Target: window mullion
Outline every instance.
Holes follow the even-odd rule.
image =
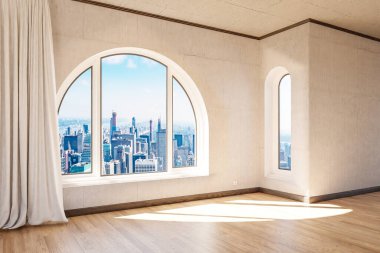
[[[100,161],[102,152],[101,151],[101,112],[100,113],[101,105],[101,99],[100,82],[100,61],[95,59],[93,66],[92,103],[92,137],[93,141],[92,154],[92,160],[93,176],[100,176],[101,168],[101,163]]]
[[[173,89],[172,80],[173,78],[172,73],[170,68],[168,68],[167,71],[167,128],[167,137],[167,171],[170,172],[172,171],[173,163]]]

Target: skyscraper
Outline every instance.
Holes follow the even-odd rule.
[[[124,145],[119,145],[114,148],[114,160],[118,160],[120,163],[120,172],[121,174],[125,174],[126,172],[126,152],[125,154],[126,146]]]
[[[89,125],[87,124],[83,124],[83,130],[85,134],[88,134],[89,130]]]
[[[177,142],[177,147],[181,147],[183,144],[183,135],[181,134],[176,134],[175,133],[174,138]]]
[[[153,134],[152,136],[153,130],[153,121],[154,120],[150,119],[149,124],[149,134],[150,142],[153,142]]]
[[[159,132],[161,131],[161,119],[160,118],[158,119],[157,132]]]
[[[132,128],[133,126],[136,130],[136,118],[134,117],[132,117]]]
[[[140,159],[144,160],[148,158],[147,157],[146,154],[142,153],[135,153],[137,154],[133,154],[133,159],[132,161],[133,173],[137,172],[135,170],[135,168],[136,160]]]
[[[112,112],[112,118],[110,120],[110,138],[112,138],[113,132],[117,130],[117,114],[116,112]]]
[[[159,119],[158,125],[157,138],[157,157],[159,161],[159,171],[164,171],[166,168],[166,129],[161,129],[161,124]]]

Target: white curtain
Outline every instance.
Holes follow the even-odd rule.
[[[0,0],[0,144],[0,228],[16,228],[26,224],[36,225],[48,222],[67,222],[64,212],[60,170],[57,118],[55,99],[56,92],[50,13],[47,0]]]

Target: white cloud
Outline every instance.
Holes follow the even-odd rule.
[[[127,64],[127,68],[132,69],[136,68],[137,66],[133,59],[129,58],[128,57]]]
[[[124,61],[127,57],[127,55],[113,55],[115,56],[110,56],[103,59],[104,63],[111,64],[120,64],[124,62]]]

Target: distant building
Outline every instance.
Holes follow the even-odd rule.
[[[177,142],[175,143],[177,143],[177,147],[181,147],[183,144],[183,135],[181,134],[174,134],[174,138]]]
[[[83,143],[83,149],[82,158],[82,162],[91,162],[91,134],[85,134],[84,140]]]
[[[161,131],[159,132],[157,132],[157,157],[159,157],[160,158],[162,162],[159,165],[159,169],[160,171],[164,171],[166,168],[166,151],[167,153],[166,144],[166,129],[161,129]]]
[[[117,129],[117,114],[116,112],[112,112],[112,116],[110,120],[110,138],[112,138],[114,131],[118,130]]]
[[[83,128],[84,134],[88,134],[89,132],[89,125],[87,124],[83,124]]]
[[[70,154],[69,152],[69,160],[70,162],[69,167],[71,167],[76,164],[79,163],[83,162],[82,161],[82,155],[79,153],[72,153]]]
[[[72,150],[75,152],[82,153],[83,151],[83,136],[82,132],[77,133],[79,134],[73,135],[67,135],[63,137],[63,146],[64,150]]]
[[[182,167],[182,160],[181,156],[177,155],[174,160],[174,167],[178,167],[176,168],[181,167]]]
[[[113,175],[115,172],[115,166],[113,161],[108,161],[110,162],[105,162],[104,165],[104,170],[103,174],[109,175]]]
[[[132,169],[133,173],[136,173],[135,167],[136,163],[136,160],[140,159],[145,160],[143,159],[147,159],[147,155],[143,153],[135,153],[137,154],[133,154],[132,165]]]
[[[158,163],[157,159],[137,159],[135,162],[135,173],[142,173],[153,172],[157,172],[158,170]]]
[[[123,145],[119,145],[115,147],[114,148],[114,160],[115,160],[119,161],[120,165],[120,172],[121,174],[125,174],[127,172],[126,161],[126,147],[128,146]]]
[[[104,162],[108,162],[111,161],[112,157],[111,148],[111,144],[107,143],[103,143],[103,156]]]
[[[140,135],[141,140],[142,139],[145,139],[147,144],[148,144],[147,150],[148,154],[151,154],[151,139],[150,135]]]
[[[69,173],[87,173],[91,172],[91,164],[89,163],[79,163],[72,165],[69,170]]]

